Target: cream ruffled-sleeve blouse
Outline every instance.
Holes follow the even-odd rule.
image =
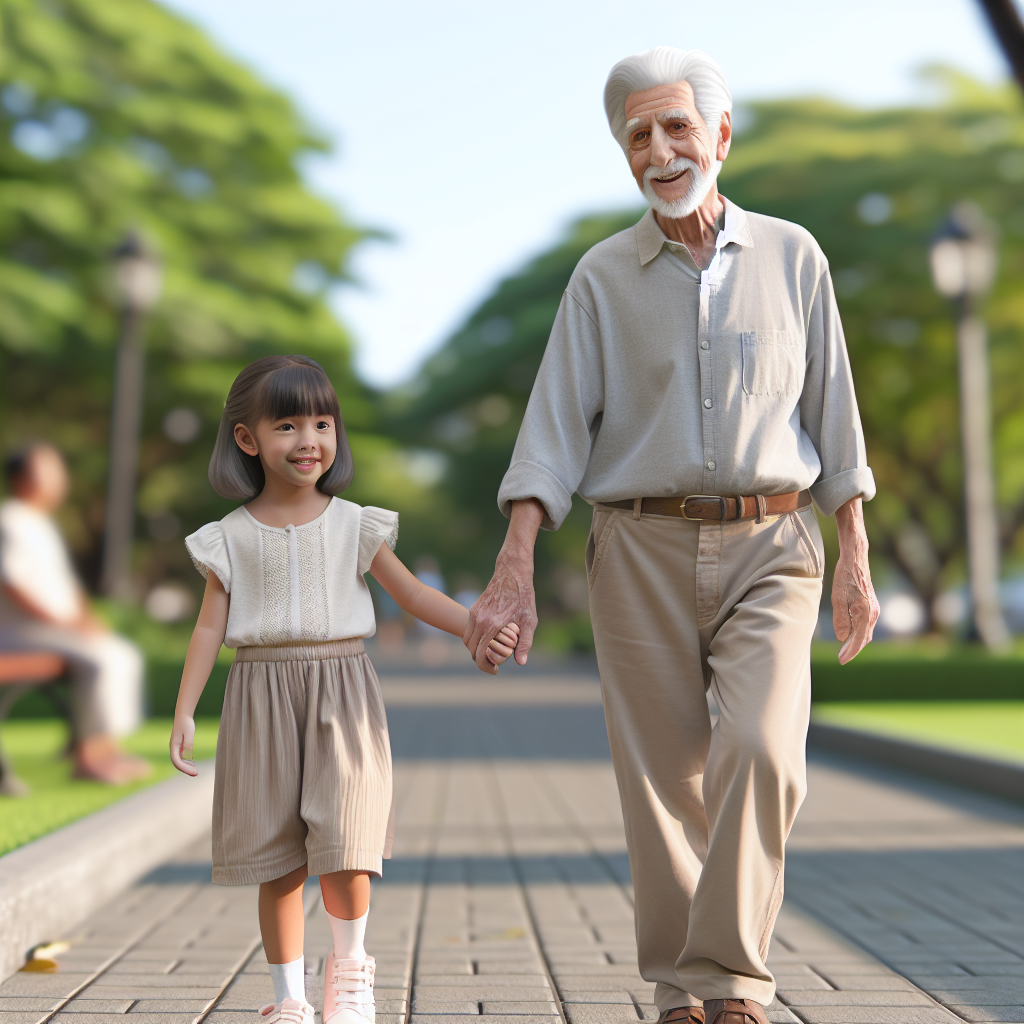
[[[376,629],[371,595],[363,578],[382,543],[394,549],[398,531],[398,514],[381,508],[365,507],[334,497],[319,518],[300,526],[272,527],[260,523],[242,506],[219,521],[204,526],[185,540],[191,558],[205,579],[212,570],[231,597],[224,644],[230,648],[316,642],[371,637]]]

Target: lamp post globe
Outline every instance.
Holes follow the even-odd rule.
[[[122,310],[132,309],[141,312],[147,312],[158,300],[162,285],[162,267],[138,231],[132,228],[113,252],[113,277],[115,290]]]
[[[145,316],[158,300],[162,285],[162,266],[137,230],[130,230],[111,255],[113,284],[120,311],[120,332],[117,354],[111,422],[110,460],[105,517],[101,589],[108,597],[130,597],[130,560],[134,531],[136,482],[140,441],[144,379],[143,331]]]
[[[929,257],[933,283],[938,293],[956,303],[960,398],[960,416],[964,473],[964,492],[971,602],[975,626],[984,644],[993,651],[1007,648],[1010,639],[1001,608],[999,590],[999,536],[992,457],[989,367],[985,324],[976,312],[977,301],[988,293],[996,279],[997,263],[995,231],[974,203],[963,202],[956,205],[932,241]]]

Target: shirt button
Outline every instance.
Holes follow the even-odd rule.
[[[716,463],[713,461],[708,461],[706,464],[708,470],[713,472],[716,468]]]
[[[701,349],[705,350],[709,349],[709,342],[705,340],[701,341],[700,345]]]
[[[703,403],[705,408],[709,409],[712,408],[712,401],[710,398],[706,398]]]

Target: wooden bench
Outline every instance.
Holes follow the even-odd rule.
[[[18,700],[32,689],[43,688],[62,716],[71,721],[71,705],[54,685],[65,676],[67,667],[64,659],[58,655],[49,653],[27,651],[23,652],[0,652],[0,725],[5,721]],[[26,784],[17,778],[0,744],[0,796],[21,796],[29,792]]]

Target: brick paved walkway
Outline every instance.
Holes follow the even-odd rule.
[[[636,973],[629,879],[616,793],[595,685],[587,679],[518,677],[506,672],[500,684],[472,678],[392,679],[385,683],[395,753],[398,836],[394,858],[374,892],[367,946],[377,958],[379,1024],[622,1024],[655,1018],[651,989]],[[1024,1022],[1024,811],[850,764],[818,760],[811,765],[811,792],[792,841],[786,897],[770,959],[780,984],[772,1020],[827,1024],[939,1024],[943,1022]],[[211,886],[207,849],[201,846],[181,854],[75,930],[59,975],[19,974],[0,985],[0,1024],[113,1024],[121,1016],[145,1024],[254,1024],[254,1009],[273,995],[257,930],[254,889]],[[320,969],[330,934],[314,887],[308,887],[307,995],[318,1006]]]

